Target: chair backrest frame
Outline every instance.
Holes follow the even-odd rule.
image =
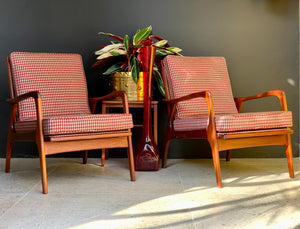
[[[8,57],[6,57],[6,61],[8,76],[8,80],[9,88],[10,98],[15,98],[16,94],[15,96],[15,93],[13,85],[13,81],[12,72],[10,58]]]

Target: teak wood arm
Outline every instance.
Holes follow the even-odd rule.
[[[267,92],[252,96],[244,97],[235,97],[234,100],[236,104],[236,106],[238,110],[238,112],[240,112],[244,101],[255,99],[272,96],[276,96],[279,99],[282,112],[283,111],[287,111],[287,104],[286,99],[285,92],[281,90],[272,90]]]
[[[7,99],[6,102],[7,102],[12,105],[17,103],[21,101],[29,98],[33,98],[35,99],[40,98],[40,95],[38,91],[31,91],[33,92],[29,92],[21,95],[14,98]]]
[[[116,91],[107,95],[100,97],[89,98],[92,113],[94,113],[96,108],[96,106],[99,101],[111,99],[120,97],[122,99],[123,109],[124,113],[129,113],[129,109],[127,96],[125,92],[123,91]]]
[[[43,117],[42,112],[42,106],[40,93],[37,91],[32,91],[13,98],[7,99],[6,102],[8,102],[11,106],[10,126],[11,129],[13,129],[13,124],[16,119],[16,117],[18,102],[31,98],[33,98],[35,102],[37,119],[37,128],[38,126],[37,132],[38,130],[41,134],[42,132],[42,121]]]
[[[173,122],[176,110],[176,105],[180,102],[196,98],[205,98],[207,104],[209,120],[209,124],[207,128],[214,128],[214,110],[212,97],[210,92],[208,91],[201,91],[203,92],[198,92],[194,93],[174,99],[168,100],[169,99],[165,99],[163,100],[167,103],[169,111],[169,119],[168,124],[172,129],[172,122]]]

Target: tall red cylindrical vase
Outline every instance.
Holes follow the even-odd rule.
[[[143,117],[143,127],[142,136],[140,140],[134,149],[135,163],[135,168],[137,171],[148,170],[152,170],[156,171],[159,167],[159,152],[152,133],[151,103],[151,94],[152,90],[151,90],[153,71],[153,67],[155,55],[155,47],[151,46],[146,46],[142,48],[140,53],[141,57],[141,61],[143,73],[144,96]]]

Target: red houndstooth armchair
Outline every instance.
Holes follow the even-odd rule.
[[[10,97],[7,101],[11,106],[11,114],[9,126],[7,145],[6,168],[6,172],[10,172],[10,161],[13,142],[18,141],[35,141],[38,146],[41,170],[43,193],[48,193],[47,183],[46,156],[53,154],[74,151],[86,150],[83,162],[86,163],[87,150],[105,148],[127,147],[131,180],[135,181],[135,172],[133,158],[131,134],[131,129],[133,125],[132,117],[129,113],[126,94],[122,92],[117,92],[101,97],[88,99],[86,80],[83,66],[81,56],[77,54],[37,53],[31,53],[13,52],[7,59],[8,76],[9,80]],[[93,114],[98,101],[117,97],[121,97],[123,102],[124,113],[118,114]],[[90,110],[89,103],[92,105]]]
[[[166,167],[167,156],[170,140],[176,138],[202,138],[207,139],[210,144],[211,148],[217,183],[218,188],[222,186],[219,157],[219,151],[227,151],[226,159],[230,161],[230,155],[231,149],[259,146],[272,145],[284,145],[288,162],[289,176],[293,178],[294,174],[292,153],[290,135],[293,131],[289,128],[292,126],[292,113],[287,110],[286,100],[284,91],[278,90],[271,91],[254,96],[246,97],[233,98],[232,92],[225,59],[221,57],[195,57],[167,56],[162,62],[163,78],[166,91],[166,100],[168,107],[169,119],[165,138],[162,167]],[[274,96],[278,97],[281,107],[281,111],[240,113],[243,102],[254,99],[262,98],[269,96]]]

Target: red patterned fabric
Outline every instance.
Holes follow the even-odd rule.
[[[214,104],[215,114],[236,114],[237,110],[234,102],[230,82],[224,57],[189,57],[169,55],[163,61],[164,67],[163,69],[164,73],[167,77],[170,89],[170,93],[173,98],[178,98],[195,92],[206,91],[210,91],[212,94]],[[177,110],[177,118],[194,118],[200,115],[207,115],[207,106],[205,100],[202,98],[198,98],[187,101],[178,103]]]
[[[45,135],[56,135],[86,133],[95,133],[109,131],[125,130],[133,127],[132,114],[93,114],[91,115],[69,115],[63,116],[49,117],[43,120],[43,130]],[[36,120],[26,121],[19,121],[15,122],[15,132],[31,132],[35,130],[37,124]]]
[[[269,112],[255,112],[243,113],[227,115],[216,115],[215,120],[216,128],[217,132],[228,132],[248,130],[271,129],[277,128],[290,127],[292,126],[292,112],[288,111],[273,111]],[[178,118],[174,120],[174,130],[179,131],[185,131],[202,130],[206,128],[208,124],[208,118],[206,115],[198,118],[188,119],[180,119]]]
[[[16,95],[20,95],[30,91],[40,91],[42,102],[43,117],[46,118],[51,116],[77,114],[90,114],[88,99],[86,80],[82,62],[81,56],[77,54],[49,53],[31,53],[15,52],[10,55],[15,93]],[[35,107],[33,99],[29,99],[20,103],[18,112],[19,116],[19,120],[34,119],[36,115]]]

